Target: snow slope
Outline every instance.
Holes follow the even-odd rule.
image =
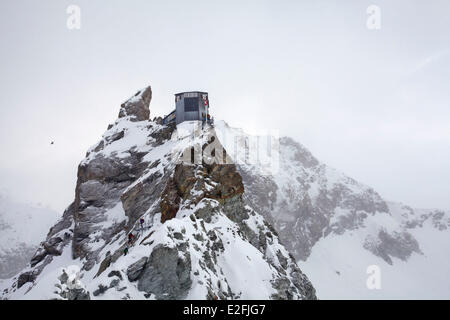
[[[394,257],[392,265],[364,248],[361,244],[365,239],[367,230],[362,228],[339,235],[333,234],[319,240],[313,247],[311,254],[306,261],[299,261],[300,267],[304,270],[315,285],[318,295],[323,299],[450,299],[450,279],[449,275],[450,265],[449,253],[450,249],[450,236],[448,231],[439,231],[428,220],[423,226],[408,230],[418,242],[422,253],[414,253],[405,261]],[[372,265],[380,267],[380,288],[371,288],[366,285],[369,275],[367,268]]]

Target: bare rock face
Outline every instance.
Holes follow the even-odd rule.
[[[131,98],[121,105],[119,114],[119,118],[130,116],[130,121],[140,121],[149,120],[150,114],[149,106],[152,96],[151,86],[146,87],[146,88],[139,91]]]
[[[130,150],[125,157],[119,157],[114,154],[106,157],[100,149],[97,153],[91,152],[89,161],[81,163],[78,170],[78,179],[75,198],[75,223],[74,232],[75,236],[72,245],[74,258],[86,258],[88,262],[84,265],[84,269],[89,270],[98,262],[98,253],[102,247],[92,250],[92,242],[101,242],[106,244],[116,235],[131,229],[134,224],[150,205],[157,200],[164,186],[164,181],[169,177],[164,177],[159,171],[137,180],[157,165],[159,160],[152,163],[146,162],[144,158],[148,152]],[[123,131],[113,126],[105,136],[103,149],[123,138],[125,135],[118,139],[112,139],[117,133]],[[108,216],[110,211],[115,212],[123,212],[123,219],[114,221],[108,228],[103,227],[108,223]],[[153,126],[153,124],[141,126],[143,130]],[[157,146],[168,140],[161,140]],[[153,138],[149,137],[149,141],[154,142]],[[97,236],[92,237],[93,233]]]
[[[130,265],[127,269],[127,276],[130,282],[131,281],[135,281],[140,278],[140,277],[146,266],[148,258],[147,257],[143,257],[134,263]]]
[[[142,272],[139,277],[138,286],[139,290],[145,291],[146,293],[155,295],[157,299],[167,300],[182,299],[186,297],[191,287],[192,281],[190,275],[191,269],[189,252],[180,256],[180,250],[160,245],[154,248]]]
[[[233,197],[244,193],[244,188],[241,177],[233,164],[215,164],[209,165],[204,164],[200,167],[178,164],[175,168],[174,176],[170,178],[162,195],[161,208],[161,223],[174,218],[179,208],[179,203],[188,199],[194,204],[198,204],[202,199],[207,198],[218,200],[222,202]],[[190,199],[190,195],[194,188],[196,196],[194,199]],[[207,178],[198,180],[198,176]]]
[[[410,257],[413,252],[420,254],[422,254],[417,241],[410,233],[406,232],[398,233],[400,232],[395,232],[391,234],[385,231],[386,230],[381,230],[376,238],[372,237],[367,237],[364,244],[365,248],[381,258],[391,265],[393,264],[391,257],[395,257],[401,259],[399,260],[406,261]]]
[[[29,271],[27,272],[25,272],[19,275],[17,283],[17,287],[20,288],[26,283],[31,282],[32,282],[36,279],[37,273],[38,272]]]

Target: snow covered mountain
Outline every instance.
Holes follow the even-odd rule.
[[[40,243],[47,233],[49,229],[58,218],[58,214],[51,209],[15,202],[8,197],[0,194],[0,279],[4,279],[12,277],[24,268],[30,260]]]
[[[270,155],[279,168],[275,171],[267,170],[267,166],[256,161],[238,161],[243,150],[256,141],[241,129],[232,128],[222,121],[203,130],[194,122],[164,126],[160,118],[149,121],[151,93],[149,86],[123,104],[116,122],[110,125],[100,141],[90,149],[79,167],[75,199],[35,253],[29,265],[17,276],[0,283],[4,299],[151,299],[313,299],[317,296],[323,299],[355,299],[450,298],[450,211],[414,209],[402,204],[386,201],[375,191],[319,161],[302,145],[287,136],[277,140],[274,154]],[[209,152],[207,160],[198,160],[191,150],[207,150],[213,144],[219,152]],[[375,266],[378,271],[379,286],[374,288],[367,285]],[[224,154],[227,164],[211,164],[209,160],[217,158]],[[131,232],[136,238],[127,247],[127,235]],[[193,157],[196,165],[182,162]],[[139,221],[142,217],[145,222],[142,228]],[[244,149],[235,142],[243,141]]]
[[[304,147],[290,138],[284,137],[279,140],[278,169],[274,174],[262,174],[261,164],[239,162],[238,170],[243,178],[246,204],[262,214],[274,227],[279,234],[282,242],[293,255],[314,284],[319,297],[338,299],[378,299],[431,298],[450,299],[450,278],[448,274],[450,267],[450,212],[439,210],[419,210],[397,203],[390,203],[381,198],[374,190],[321,163]],[[252,138],[241,130],[232,128],[223,122],[218,122],[215,129],[233,159],[235,137]],[[373,265],[379,266],[381,289],[368,289],[366,283],[369,276],[367,268]]]
[[[376,213],[363,221],[363,226],[352,230],[348,230],[341,234],[332,233],[320,239],[314,246],[310,255],[305,262],[298,263],[316,285],[317,291],[325,298],[353,299],[357,298],[378,299],[450,299],[450,281],[449,277],[450,259],[449,213],[438,210],[414,210],[406,206],[396,203],[388,203],[389,213]],[[381,278],[379,290],[369,290],[366,285],[368,277],[367,269],[371,264],[379,267]]]
[[[67,208],[62,217],[51,229],[46,239],[32,257],[30,263],[21,273],[2,284],[2,298],[7,299],[316,299],[315,291],[309,280],[298,267],[294,258],[280,243],[276,232],[255,209],[243,202],[244,189],[242,178],[228,157],[225,165],[216,162],[224,153],[214,129],[208,126],[204,129],[195,122],[185,122],[179,125],[162,125],[162,118],[149,120],[149,104],[152,96],[151,87],[146,87],[122,105],[117,121],[110,125],[100,141],[88,151],[85,159],[80,163],[74,202]],[[203,151],[206,157],[192,164],[186,164],[186,157],[190,159],[192,148]]]

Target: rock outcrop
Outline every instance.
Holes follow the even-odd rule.
[[[150,86],[149,86],[139,91],[131,98],[122,104],[120,110],[119,114],[119,118],[130,116],[130,121],[144,121],[150,119],[150,113],[149,106],[152,96],[152,91]]]

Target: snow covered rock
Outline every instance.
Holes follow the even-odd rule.
[[[150,119],[150,113],[149,106],[152,96],[151,86],[149,86],[139,91],[132,97],[121,105],[119,114],[119,118],[130,116],[130,121],[144,121]],[[118,136],[112,136],[110,140],[118,139]]]
[[[63,300],[90,300],[90,294],[86,290],[85,286],[80,279],[81,275],[81,272],[78,266],[70,266],[67,268],[62,270],[62,274],[58,277],[59,283],[55,284],[55,287],[58,289],[55,293],[59,295]]]
[[[245,192],[241,176],[221,145],[213,127],[206,126],[203,130],[197,121],[165,126],[149,120],[145,111],[151,98],[150,86],[122,105],[119,119],[106,131],[101,140],[88,151],[85,159],[80,163],[74,202],[68,207],[60,221],[54,226],[26,269],[20,275],[9,280],[2,297],[12,299],[55,298],[54,288],[60,281],[61,268],[74,265],[79,267],[83,275],[84,296],[97,299],[316,299],[315,290],[294,259],[279,241],[277,233],[263,217],[243,200]],[[195,162],[189,162],[191,150],[201,150],[204,157],[194,154]],[[224,155],[225,163],[215,161]]]

